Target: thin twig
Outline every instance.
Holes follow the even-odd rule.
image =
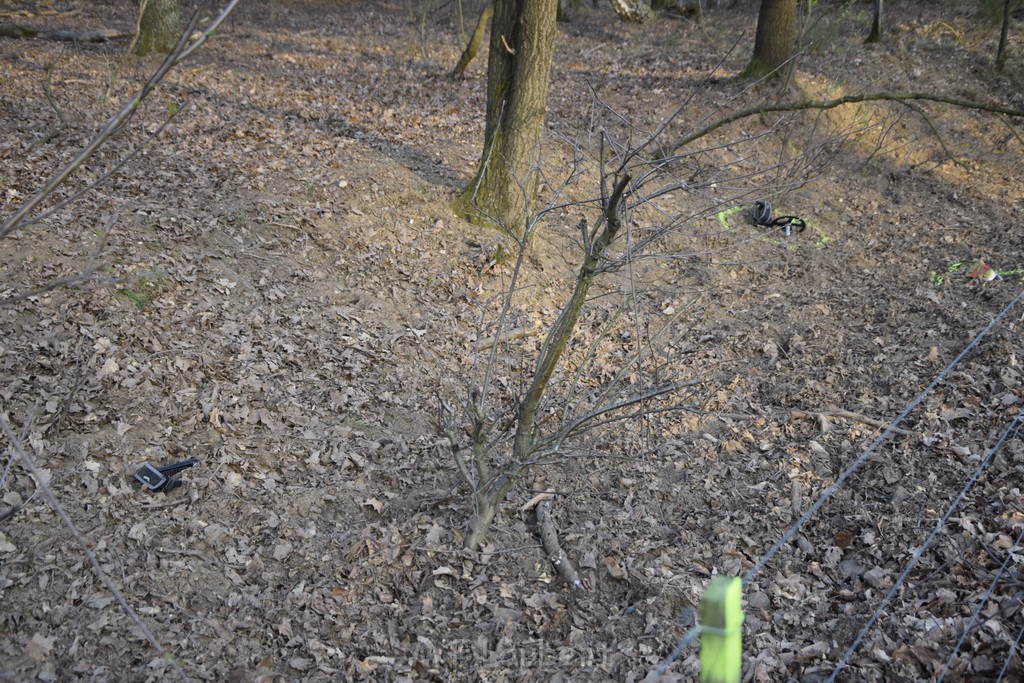
[[[114,225],[118,217],[119,212],[115,211],[112,217],[103,228],[97,245],[90,255],[86,265],[76,274],[52,281],[38,288],[10,296],[0,300],[0,308],[32,297],[37,296],[64,286],[72,286],[80,283],[97,279],[94,275],[96,268],[96,264],[100,255],[105,248]],[[127,278],[112,279],[108,278],[101,278],[106,283],[122,281]]]
[[[909,101],[929,101],[948,104],[964,108],[984,111],[1014,117],[1024,117],[1024,111],[960,98],[926,93],[905,93],[879,92],[856,95],[848,95],[830,100],[818,101],[807,101],[776,104],[765,104],[749,107],[723,117],[699,129],[681,137],[663,148],[664,156],[669,156],[677,150],[725,125],[751,116],[768,113],[806,110],[811,109],[832,109],[846,104],[876,101],[904,102]]]
[[[921,106],[915,102],[909,101],[904,101],[899,103],[901,104],[919,115],[929,128],[948,158],[956,165],[962,168],[967,168],[967,166],[957,158],[947,146],[943,137],[931,119]]]
[[[204,43],[236,6],[239,0],[231,0],[200,36],[190,43],[190,37],[199,22],[200,13],[197,9],[178,42],[159,67],[122,109],[109,120],[78,155],[53,177],[0,226],[0,238],[5,237],[15,230],[26,216],[51,194],[101,146],[127,123],[137,112],[142,102],[157,86],[164,78],[171,68],[186,58],[196,49]]]
[[[59,123],[41,139],[34,144],[35,148],[45,144],[61,133],[67,126],[67,121],[62,111],[56,102],[51,91],[49,79],[49,73],[46,78],[42,83],[42,89],[47,101],[57,116]]]
[[[24,466],[32,475],[36,483],[88,559],[98,577],[121,607],[124,612],[139,630],[150,644],[178,675],[182,681],[187,682],[191,679],[173,658],[169,657],[166,651],[136,611],[131,606],[122,593],[102,568],[94,552],[72,521],[48,485],[32,459],[24,449],[21,440],[14,432],[5,414],[0,414],[0,430],[10,443],[12,449]]]
[[[563,441],[573,436],[578,430],[600,417],[610,412],[650,400],[702,383],[701,378],[687,381],[677,382],[655,388],[638,395],[633,396],[614,403],[602,406],[572,421],[550,437],[547,441],[554,444],[556,450]]]

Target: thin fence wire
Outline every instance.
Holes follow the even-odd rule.
[[[926,540],[914,553],[895,583],[889,590],[874,611],[869,619],[840,659],[827,681],[833,683],[885,609],[893,599],[913,569],[921,559],[926,551],[943,530],[950,517],[980,478],[1007,439],[1016,431],[1024,417],[1024,411],[1018,413],[1008,426],[1004,429],[996,443],[990,449],[968,481],[940,518]]]
[[[1004,679],[1006,673],[1024,638],[1024,627],[1023,625],[1008,653],[1003,665],[997,678],[996,683],[1001,683]]]
[[[782,537],[742,576],[742,582],[745,587],[780,549],[793,539],[802,527],[867,459],[883,443],[894,433],[896,429],[909,415],[980,343],[1024,296],[1024,290],[1022,290],[997,313],[992,319],[934,379],[922,392],[918,394],[866,449],[844,470],[830,486],[826,488],[802,516],[783,533]],[[646,676],[645,681],[655,681],[676,661],[688,645],[694,642],[700,634],[701,627],[698,623],[686,632],[679,640],[673,650]]]
[[[700,624],[696,624],[687,631],[679,640],[673,650],[644,678],[644,683],[650,683],[658,680],[665,672],[680,656],[687,646],[694,642],[700,634],[701,630]]]
[[[938,678],[936,683],[942,683],[947,673],[951,670],[952,662],[959,652],[969,634],[977,623],[981,611],[987,605],[996,586],[1009,565],[1014,551],[1020,549],[1022,540],[1024,540],[1024,529],[1022,529],[1013,546],[1006,553],[1006,557],[990,584],[986,592],[974,611],[968,623],[963,630],[953,650],[947,659],[943,669]]]
[[[793,539],[806,522],[821,508],[828,499],[866,460],[874,451],[894,433],[896,429],[909,415],[959,364],[1024,296],[1024,289],[1015,296],[931,382],[924,390],[907,405],[904,409],[885,429],[837,478],[806,511],[758,561],[742,578],[745,586],[774,556],[783,546]]]

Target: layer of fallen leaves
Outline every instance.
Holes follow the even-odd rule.
[[[486,336],[510,267],[496,258],[498,236],[473,232],[450,215],[445,203],[476,163],[484,93],[482,57],[460,83],[443,78],[457,54],[454,7],[430,11],[424,24],[407,6],[248,2],[228,29],[162,87],[118,145],[101,151],[55,200],[97,178],[159,124],[169,105],[185,108],[163,135],[101,189],[3,243],[2,291],[15,293],[77,271],[98,247],[98,230],[117,215],[98,273],[108,286],[49,292],[0,309],[0,395],[5,415],[24,430],[27,448],[112,577],[173,657],[193,677],[207,679],[639,679],[655,666],[689,627],[709,576],[746,571],[879,431],[850,418],[791,419],[791,411],[845,411],[889,421],[1013,295],[1019,279],[986,286],[961,278],[932,285],[928,273],[980,256],[1004,270],[1024,266],[1019,148],[969,160],[973,168],[926,164],[901,148],[925,127],[897,120],[874,154],[852,146],[828,173],[784,199],[829,238],[775,239],[742,224],[725,233],[713,215],[677,239],[682,257],[651,265],[639,301],[680,328],[662,354],[668,368],[705,378],[706,392],[685,422],[656,418],[600,435],[598,456],[542,470],[536,486],[561,491],[555,507],[563,546],[578,564],[587,592],[570,595],[542,555],[523,505],[536,491],[515,490],[484,554],[466,554],[460,533],[472,505],[433,425],[437,393],[462,391],[476,341]],[[746,589],[746,662],[753,680],[812,679],[826,675],[1022,403],[1018,312],[982,343],[853,478]],[[1015,435],[1002,449],[850,663],[856,680],[919,679],[939,673],[1008,551],[1012,562],[952,665],[962,678],[994,677],[1022,621],[1020,594],[1021,442]],[[15,463],[4,479],[0,550],[3,674],[19,678],[162,678],[170,673],[100,584],[25,470]],[[628,133],[590,97],[594,89],[613,112],[650,127],[703,79],[752,17],[710,13],[707,27],[660,20],[639,28],[587,10],[562,32],[550,106],[552,176],[573,161],[560,140],[584,140],[580,112],[594,112],[623,138]],[[5,44],[0,44],[6,73],[0,105],[0,207],[6,215],[73,153],[157,63],[123,58],[124,45]],[[887,78],[961,91],[970,77],[994,99],[999,91],[965,28],[955,48],[926,23],[895,16],[899,29],[888,47],[827,49],[802,60],[807,89],[838,78],[853,90]],[[542,234],[512,326],[550,321],[565,295],[576,215],[567,212]],[[150,496],[133,485],[135,467],[192,457],[202,460],[177,491]],[[594,357],[595,379],[608,379],[644,334],[627,325],[615,329]],[[131,25],[129,7],[52,3],[79,27]],[[678,127],[737,97],[743,83],[711,82]],[[513,393],[540,339],[528,336],[497,378]],[[569,360],[580,359],[609,316],[608,297],[597,300]],[[57,120],[40,87],[47,77],[69,126],[44,144]],[[948,123],[953,139],[973,141],[984,117]],[[751,147],[751,168],[773,164],[780,150],[767,144]],[[689,650],[671,671],[692,678],[697,658]],[[726,150],[709,152],[705,167],[736,160]],[[737,53],[721,72],[743,67]]]

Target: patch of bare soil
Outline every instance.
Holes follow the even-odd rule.
[[[435,426],[440,399],[463,400],[511,272],[507,239],[455,219],[447,203],[474,171],[482,133],[486,53],[456,82],[445,77],[460,53],[456,4],[345,3],[244,2],[225,30],[164,82],[134,122],[55,194],[50,207],[101,177],[180,106],[171,125],[98,189],[1,242],[0,296],[9,297],[82,270],[100,247],[96,283],[46,292],[0,307],[0,406],[99,562],[167,652],[161,657],[124,614],[25,468],[4,450],[0,534],[0,673],[10,680],[163,680],[179,666],[192,678],[208,680],[641,680],[691,627],[709,577],[745,573],[1020,290],[1024,258],[1024,184],[1019,123],[945,106],[929,106],[930,122],[906,107],[861,105],[820,113],[762,115],[717,130],[667,171],[692,191],[652,198],[629,215],[632,245],[680,216],[696,215],[656,243],[659,256],[603,281],[572,348],[565,380],[596,346],[584,385],[599,387],[639,348],[655,349],[670,380],[699,380],[685,411],[599,429],[560,465],[541,468],[510,495],[483,555],[460,549],[471,499]],[[1022,408],[1020,306],[990,331],[746,586],[745,658],[748,681],[825,679],[972,476],[976,480],[850,659],[843,680],[922,680],[951,667],[953,680],[1024,676],[1016,636],[1024,623],[1021,605],[1024,448],[1013,431],[988,465],[987,453]],[[615,145],[637,144],[682,105],[665,135],[675,137],[730,110],[778,97],[777,89],[734,79],[747,57],[755,10],[709,11],[702,23],[661,17],[641,26],[620,23],[607,8],[582,7],[561,30],[551,91],[543,202],[583,201],[600,195],[592,161],[601,128]],[[889,40],[878,46],[861,46],[866,4],[830,6],[812,27],[790,92],[816,99],[873,90],[928,91],[1022,108],[1019,63],[998,77],[990,69],[996,30],[978,23],[970,3],[891,7]],[[125,43],[75,45],[0,38],[0,215],[7,216],[78,150],[160,62],[125,57]],[[511,311],[512,328],[553,321],[575,271],[576,224],[593,209],[572,203],[550,215],[525,264],[524,297]],[[79,30],[132,26],[130,3],[3,2],[1,18]],[[552,488],[562,546],[577,565],[586,590],[572,594],[543,556],[526,502]],[[533,334],[508,347],[494,380],[511,395],[521,390],[542,338]],[[170,493],[144,493],[132,479],[136,467],[194,457],[201,460]],[[760,196],[807,220],[808,230],[789,237],[751,225],[746,207]],[[691,647],[669,668],[668,679],[692,680],[699,664]],[[991,263],[1005,279],[987,283],[966,276],[976,259]],[[626,298],[647,323],[613,321]],[[960,162],[950,162],[931,125]],[[479,8],[462,5],[469,27]]]

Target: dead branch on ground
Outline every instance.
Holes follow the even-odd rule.
[[[499,335],[493,335],[478,342],[478,350],[482,350],[489,349],[496,345],[538,334],[540,331],[540,321],[536,321],[529,325],[510,330]]]
[[[822,432],[828,431],[826,417],[830,416],[842,418],[876,427],[882,429],[889,429],[894,433],[907,436],[916,436],[913,432],[899,428],[892,427],[890,423],[842,409],[811,411],[793,410],[790,415],[794,419],[812,419],[817,421]]]
[[[573,565],[560,546],[551,508],[553,503],[549,500],[542,500],[537,505],[535,509],[539,533],[545,553],[560,575],[573,590],[582,590],[583,585]]]
[[[39,28],[21,24],[9,23],[0,23],[0,36],[15,39],[30,39],[34,38],[57,41],[86,43],[84,42],[99,43],[108,42],[112,40],[132,37],[131,33],[113,29],[103,29],[94,31],[78,32],[66,30]]]

